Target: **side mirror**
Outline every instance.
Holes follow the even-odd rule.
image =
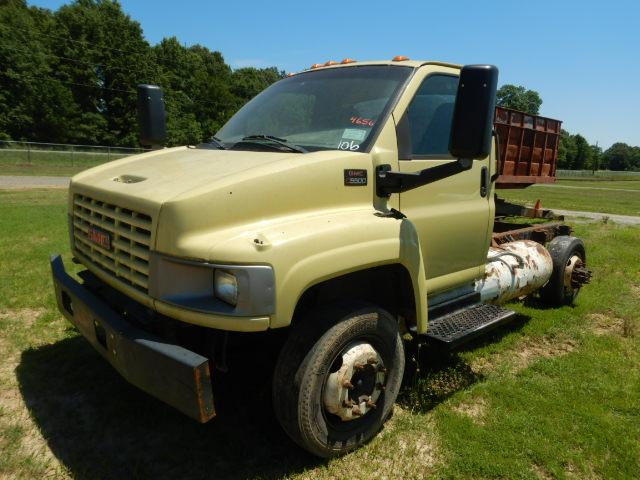
[[[485,158],[490,153],[492,136],[498,75],[498,68],[492,65],[467,65],[462,68],[456,98],[449,147],[449,152],[453,157],[461,159],[478,159]]]
[[[158,148],[162,147],[166,139],[166,119],[164,99],[162,90],[159,86],[153,85],[137,85],[137,103],[138,119],[140,131],[140,142],[144,147]]]

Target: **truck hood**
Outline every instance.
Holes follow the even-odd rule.
[[[149,215],[153,218],[152,248],[164,253],[184,257],[210,259],[212,237],[224,231],[236,230],[251,231],[256,229],[256,224],[265,225],[287,216],[304,215],[314,212],[371,205],[374,196],[370,180],[368,185],[354,187],[344,185],[344,169],[364,169],[372,179],[372,161],[368,154],[332,150],[301,154],[281,152],[232,151],[180,147],[151,152],[106,164],[80,173],[72,179],[70,191],[103,202]]]
[[[203,186],[211,186],[231,175],[252,174],[252,170],[298,155],[289,153],[230,151],[178,147],[151,152],[108,163],[85,171],[72,178],[72,189],[90,190],[100,196],[116,196],[121,195],[128,199],[139,199],[149,205],[159,206],[164,202],[181,194]]]

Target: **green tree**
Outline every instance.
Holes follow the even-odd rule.
[[[577,170],[581,170],[591,166],[593,152],[591,147],[587,141],[581,134],[577,134],[573,136],[576,149],[575,156],[571,168]]]
[[[603,151],[602,148],[597,145],[591,145],[592,154],[591,161],[591,165],[589,165],[589,168],[595,171],[599,170],[601,167]]]
[[[558,151],[558,168],[563,169],[572,169],[574,164],[577,152],[577,148],[574,137],[565,130],[563,129],[561,133]]]
[[[630,168],[633,170],[638,171],[640,170],[640,147],[636,146],[631,148]]]
[[[231,71],[219,52],[212,52],[204,47],[197,45],[188,48],[181,45],[176,37],[163,39],[153,50],[155,60],[159,68],[159,85],[163,87],[167,105],[168,139],[170,144],[198,143],[211,136],[229,117],[236,109],[236,99],[231,92]]]
[[[135,94],[135,85],[155,80],[155,69],[150,57],[150,47],[144,39],[140,25],[123,12],[119,2],[110,0],[77,0],[71,4],[63,6],[55,12],[56,36],[51,39],[52,49],[57,56],[56,77],[71,84],[75,102],[80,110],[70,121],[74,126],[75,140],[79,142],[124,145],[137,145],[137,128]]]
[[[613,144],[612,146],[603,153],[602,162],[604,167],[611,170],[620,171],[629,170],[632,165],[631,162],[632,161],[633,149],[625,143],[618,142]]]
[[[21,0],[5,0],[0,3],[0,81],[0,134],[15,139],[50,141],[56,139],[67,140],[67,128],[65,119],[73,109],[72,99],[68,86],[52,78],[54,70],[46,37],[38,34],[51,28],[54,19],[48,10],[27,7],[26,2]]]
[[[100,144],[137,146],[136,85],[142,83],[156,84],[164,88],[168,118],[168,141],[170,145],[200,142],[213,134],[245,103],[285,74],[274,68],[245,68],[234,71],[226,64],[221,53],[199,45],[185,47],[175,38],[166,38],[153,48],[145,41],[140,25],[125,14],[117,0],[76,0],[54,11],[28,6],[25,0],[0,0],[0,138],[6,138],[67,143]]]
[[[539,110],[543,102],[538,92],[533,90],[529,90],[522,86],[518,86],[510,84],[506,84],[498,89],[496,99],[498,105],[507,108],[514,109],[535,115],[539,115]]]

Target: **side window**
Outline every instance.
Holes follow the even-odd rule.
[[[447,75],[437,74],[426,78],[421,85],[411,103],[406,113],[411,143],[411,153],[416,156],[423,155],[448,155],[448,147],[453,113],[459,77]]]

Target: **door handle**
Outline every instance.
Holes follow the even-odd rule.
[[[487,166],[483,166],[481,170],[481,172],[480,193],[481,197],[486,197],[488,193],[489,178],[489,174]]]

